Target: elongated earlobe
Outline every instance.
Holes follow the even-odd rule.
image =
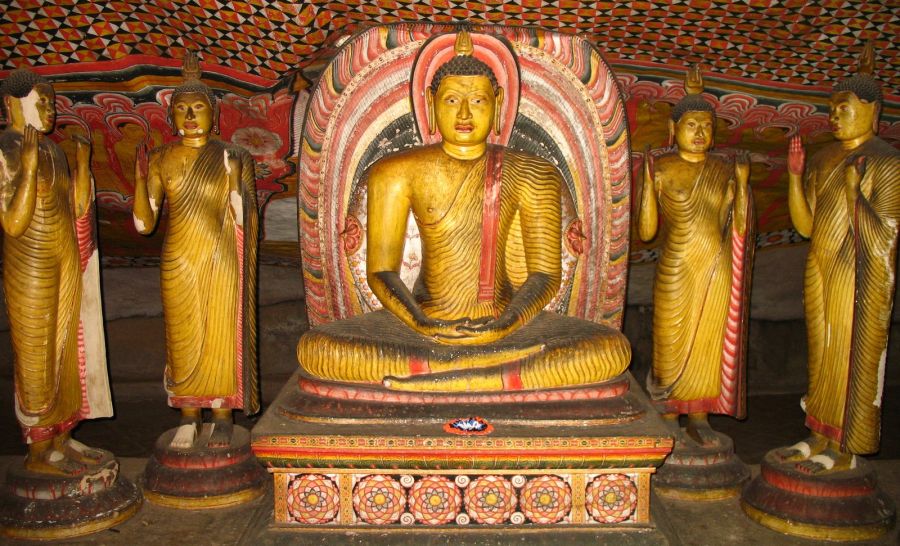
[[[430,87],[426,87],[425,91],[426,99],[426,116],[427,126],[429,134],[435,134],[434,108],[434,96],[432,91]]]
[[[675,123],[672,119],[668,119],[668,138],[667,147],[671,148],[674,144],[675,140],[674,138],[675,132]]]
[[[500,135],[501,131],[501,122],[502,108],[504,95],[504,91],[502,87],[498,87],[496,94],[495,104],[494,121],[494,131],[496,135]]]

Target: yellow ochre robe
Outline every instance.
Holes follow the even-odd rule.
[[[256,288],[257,210],[253,159],[244,149],[215,140],[206,144],[189,170],[180,181],[167,180],[165,188],[169,209],[169,222],[161,257],[161,284],[167,344],[166,387],[171,407],[202,407],[242,409],[250,415],[259,409],[256,351]],[[229,195],[226,152],[241,161],[240,197]],[[169,144],[158,153],[164,155]]]
[[[810,247],[806,264],[804,298],[808,334],[809,382],[805,405],[807,427],[841,443],[842,450],[857,454],[877,452],[880,441],[881,400],[894,289],[897,239],[900,220],[900,153],[881,139],[874,137],[854,150],[848,152],[837,142],[818,152],[807,164],[806,197],[813,213]],[[865,171],[854,211],[849,211],[845,187],[846,166],[860,156],[866,157]],[[842,157],[828,173],[822,165],[826,158]]]
[[[73,184],[65,155],[56,143],[45,137],[39,144],[37,195],[32,219],[25,232],[17,238],[5,233],[3,240],[3,281],[14,354],[15,412],[26,444],[47,440],[70,430],[83,419],[113,416],[107,369],[99,281],[99,261],[94,230],[94,208],[92,203],[79,219],[75,217]],[[22,135],[8,129],[0,135],[0,186],[9,187],[3,206],[7,208],[19,182]]]
[[[746,385],[745,377],[746,333],[750,280],[755,243],[753,206],[749,190],[743,237],[734,223],[733,196],[728,189],[734,174],[734,162],[719,154],[709,153],[693,185],[681,190],[663,187],[658,196],[664,231],[654,286],[653,345],[653,363],[647,386],[652,397],[664,412],[684,414],[696,412],[723,413],[742,419],[745,415]],[[666,159],[665,155],[656,162],[662,170],[666,167]],[[722,207],[729,209],[723,226]]]

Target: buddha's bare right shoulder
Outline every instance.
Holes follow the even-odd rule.
[[[401,151],[381,158],[371,165],[367,170],[368,183],[388,184],[392,183],[410,183],[417,174],[427,171],[436,159],[435,148],[430,147],[419,147]]]
[[[180,144],[179,142],[171,142],[152,148],[149,153],[149,157],[151,161],[155,159],[160,160],[164,160],[170,156],[171,156],[173,152]]]

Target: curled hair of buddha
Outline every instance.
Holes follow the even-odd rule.
[[[850,77],[840,81],[834,86],[833,91],[835,93],[846,91],[852,92],[858,99],[870,102],[875,102],[879,104],[883,103],[883,96],[880,84],[873,78],[874,66],[874,44],[870,40],[866,45],[860,57],[859,66],[856,74]]]
[[[440,66],[435,73],[430,87],[433,93],[437,93],[438,88],[443,78],[450,76],[485,76],[490,80],[492,88],[496,93],[499,84],[494,73],[488,65],[473,56],[473,47],[468,31],[463,30],[458,33],[455,45],[456,55],[449,61]]]
[[[48,80],[42,76],[26,68],[17,68],[10,73],[0,84],[0,98],[10,96],[18,99],[27,96],[34,88],[37,84],[49,84]]]
[[[715,114],[714,107],[701,96],[704,88],[700,64],[693,64],[686,74],[684,86],[686,93],[685,97],[678,102],[672,110],[671,115],[671,119],[677,123],[682,116],[688,112],[709,112]]]

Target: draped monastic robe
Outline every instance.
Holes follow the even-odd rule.
[[[804,299],[808,336],[809,362],[809,382],[805,405],[807,427],[841,443],[842,450],[857,454],[877,452],[880,441],[881,400],[894,289],[897,237],[900,220],[900,153],[881,139],[874,137],[851,151],[835,143],[818,152],[809,162],[806,169],[805,194],[813,214],[810,247],[806,266]],[[865,170],[857,196],[855,209],[850,211],[845,186],[846,166],[860,156],[866,157]]]
[[[695,412],[725,413],[742,419],[745,413],[745,368],[747,311],[754,244],[752,198],[748,198],[745,229],[734,226],[733,193],[729,190],[734,176],[734,162],[717,154],[709,153],[693,183],[671,187],[663,182],[657,196],[663,221],[663,234],[654,287],[653,342],[653,362],[648,384],[651,395],[665,412],[685,414]],[[674,152],[657,160],[658,176],[665,178],[667,166],[682,161]]]
[[[14,375],[16,412],[26,443],[46,440],[70,430],[82,419],[112,416],[112,407],[108,381],[99,288],[99,266],[93,229],[94,209],[91,204],[78,219],[74,209],[74,189],[66,158],[59,146],[47,137],[39,143],[36,201],[32,218],[24,233],[17,237],[5,234],[3,240],[3,283],[14,353]],[[21,182],[21,134],[9,129],[0,134],[0,187],[4,188],[2,206],[8,209],[16,189]]]
[[[161,258],[161,285],[167,344],[165,380],[170,405],[174,407],[205,407],[242,409],[251,415],[259,409],[256,358],[256,280],[257,210],[253,159],[246,150],[213,139],[205,145],[183,176],[169,176],[163,171],[164,188],[169,208],[169,222]],[[240,195],[231,195],[229,190],[227,154],[241,161]],[[155,151],[163,165],[166,152],[180,143],[173,143]]]
[[[473,162],[445,215],[430,224],[415,217],[422,241],[423,263],[413,293],[427,317],[446,320],[500,315],[527,277],[529,267],[546,271],[560,268],[561,236],[559,187],[546,183],[560,178],[553,165],[534,156],[491,147],[490,152]],[[388,375],[401,377],[431,373],[430,362],[480,361],[502,375],[504,390],[570,386],[605,381],[623,372],[630,360],[630,344],[620,332],[596,323],[550,312],[539,312],[532,321],[506,337],[489,344],[464,346],[438,343],[410,329],[388,311],[383,310],[318,326],[305,334],[298,344],[299,365],[310,375],[324,379],[380,383]],[[489,161],[499,161],[499,199],[495,228],[497,237],[485,253],[484,231],[492,227],[485,219],[486,188],[490,186]],[[526,256],[541,256],[526,265]],[[529,249],[529,245],[542,245],[542,249]],[[555,264],[535,262],[554,259]],[[489,297],[484,297],[485,283],[488,287]]]

